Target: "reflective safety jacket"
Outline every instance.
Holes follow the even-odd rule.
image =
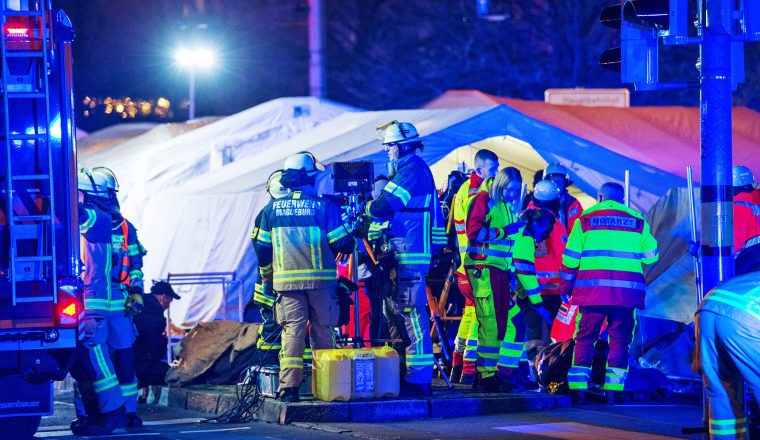
[[[567,233],[563,224],[555,217],[555,224],[550,235],[546,240],[536,243],[535,252],[535,265],[537,273],[537,277],[542,289],[541,295],[559,295],[561,282],[560,273],[560,269],[562,265],[562,258],[567,242]],[[541,209],[531,202],[528,204],[527,209]]]
[[[570,231],[575,223],[575,220],[581,216],[583,209],[579,201],[574,197],[565,191],[564,191],[559,195],[560,207],[558,216],[560,221],[568,232]]]
[[[254,289],[253,301],[261,306],[268,308],[272,308],[276,298],[271,283],[271,279],[272,266],[271,263],[265,267],[259,266]],[[268,203],[257,215],[254,222],[254,227],[251,238],[255,247],[258,237],[260,228],[261,220],[265,212],[272,207]],[[270,282],[264,283],[265,278],[261,273],[268,273],[267,278]]]
[[[465,268],[469,270],[481,267],[493,267],[514,273],[533,304],[538,304],[542,302],[534,261],[535,245],[533,238],[524,234],[524,228],[522,224],[517,222],[508,205],[502,202],[496,203],[490,197],[488,192],[493,179],[489,179],[481,186],[481,190],[472,201],[468,214],[466,226],[466,232],[469,242],[464,262]]]
[[[370,241],[374,241],[378,240],[382,238],[382,234],[389,228],[389,221],[372,221],[369,226],[367,234],[367,239]]]
[[[80,204],[78,213],[80,237],[80,260],[83,267],[81,274],[84,293],[84,306],[86,313],[104,314],[110,311],[112,295],[111,290],[112,255],[111,246],[111,216],[90,204]],[[118,298],[122,296],[119,291]]]
[[[468,179],[462,185],[457,192],[454,199],[452,209],[453,219],[460,255],[461,264],[457,270],[457,272],[464,274],[464,264],[466,251],[469,241],[467,237],[466,230],[467,217],[470,204],[478,193],[480,187],[483,183],[483,179],[473,171]]]
[[[113,292],[109,311],[116,312],[123,312],[127,295],[126,291],[130,287],[138,287],[143,289],[143,256],[148,253],[139,240],[135,227],[125,218],[116,224],[112,223],[111,236],[111,246],[113,266],[111,272],[111,288]]]
[[[398,264],[409,270],[425,273],[429,272],[432,254],[447,244],[447,240],[443,215],[431,171],[423,159],[414,154],[410,154],[401,158],[396,162],[397,172],[385,187],[378,198],[367,205],[367,213],[376,221],[389,220],[390,245]]]
[[[573,225],[563,257],[561,275],[563,279],[562,292],[568,294],[572,291],[574,306],[613,306],[632,307],[643,309],[646,287],[643,271],[643,264],[652,264],[659,259],[656,239],[651,234],[649,226],[640,214],[620,203],[610,200],[605,200],[584,211],[581,217]]]
[[[297,190],[286,196],[269,202],[262,215],[255,245],[255,250],[258,258],[264,285],[270,283],[275,291],[309,290],[334,286],[337,282],[335,257],[337,253],[351,253],[355,247],[355,241],[350,232],[350,227],[342,221],[340,208],[334,203],[304,190]],[[271,271],[264,269],[271,265]]]
[[[742,249],[747,241],[756,236],[760,235],[760,205],[754,204],[754,197],[753,193],[738,193],[733,199],[734,233],[734,253]]]
[[[758,284],[758,272],[752,272],[734,278],[720,285],[711,291],[704,299],[697,312],[708,311],[721,315],[747,325],[747,328],[757,328],[760,324],[760,284]]]

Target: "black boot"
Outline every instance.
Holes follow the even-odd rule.
[[[453,383],[460,383],[460,382],[462,378],[462,365],[452,367],[450,378],[450,382]]]
[[[402,379],[400,390],[400,396],[404,397],[419,396],[428,396],[432,394],[431,384],[429,383],[418,384],[410,383]]]
[[[570,394],[571,400],[574,403],[578,404],[582,404],[586,402],[585,395],[585,390],[570,390]]]
[[[281,389],[278,393],[277,400],[283,402],[294,403],[300,401],[299,394],[299,387],[289,387]]]
[[[127,422],[126,427],[129,428],[139,428],[143,426],[143,422],[141,418],[135,413],[128,413],[126,414]]]
[[[496,375],[492,375],[483,379],[478,379],[478,383],[477,390],[487,393],[496,393],[501,392],[502,382]]]
[[[111,434],[114,430],[127,427],[127,420],[123,406],[115,410],[102,414],[97,421],[88,420],[88,423],[83,426],[80,432],[73,432],[77,435],[94,436],[99,436]]]

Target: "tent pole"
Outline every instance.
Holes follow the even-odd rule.
[[[630,205],[630,172],[627,168],[625,171],[625,206],[629,207]]]

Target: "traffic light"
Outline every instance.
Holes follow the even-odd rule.
[[[652,90],[657,88],[658,78],[659,38],[666,44],[689,44],[687,29],[687,14],[688,0],[623,0],[618,4],[614,4],[603,9],[600,16],[600,22],[604,25],[619,30],[621,46],[605,50],[600,59],[600,64],[606,68],[621,73],[621,82],[634,84],[637,90]]]

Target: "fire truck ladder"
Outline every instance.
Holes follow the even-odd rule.
[[[5,137],[5,147],[7,158],[6,198],[7,204],[6,214],[10,243],[9,270],[13,304],[36,302],[57,302],[55,220],[52,149],[50,143],[50,114],[48,60],[48,43],[51,27],[49,12],[51,8],[50,1],[0,0],[3,28],[0,34],[0,47],[2,62],[2,76],[0,83],[4,111]],[[11,126],[11,113],[14,109],[14,103],[24,100],[33,102],[31,108],[43,110],[42,117],[33,130],[22,129],[23,133]],[[34,147],[43,153],[36,156],[47,160],[47,171],[42,166],[32,173],[15,173],[12,158],[14,148],[19,149],[25,146]],[[27,29],[29,37],[29,50],[9,49],[6,32],[9,19],[15,23],[16,17],[26,18],[35,27]],[[26,213],[15,213],[13,200],[29,190],[31,184],[43,201],[40,211],[30,215]],[[12,75],[9,66],[9,59],[28,59],[37,75],[36,81],[22,81]],[[37,240],[36,252],[29,255],[19,255],[19,241]],[[19,289],[19,282],[41,282],[46,291],[41,292],[37,289]],[[24,295],[24,291],[31,291],[33,295]],[[35,45],[37,32],[40,43]],[[44,199],[50,201],[44,206]],[[30,4],[26,8],[22,4]]]

